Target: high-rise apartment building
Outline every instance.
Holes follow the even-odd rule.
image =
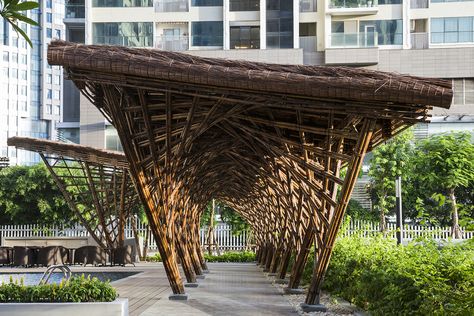
[[[39,161],[38,155],[7,146],[7,138],[18,135],[42,138],[56,138],[57,123],[61,120],[62,90],[63,81],[62,70],[58,67],[52,67],[47,63],[46,56],[47,43],[53,38],[64,38],[64,27],[63,23],[64,9],[64,0],[39,1],[40,7],[28,13],[31,18],[40,23],[41,27],[31,26],[20,22],[20,27],[28,34],[33,44],[32,48],[27,44],[26,40],[17,34],[5,20],[0,20],[0,52],[1,56],[0,65],[1,70],[0,89],[0,156],[9,158],[11,164],[32,164]]]
[[[175,51],[181,51],[199,56],[218,57],[276,63],[352,66],[453,80],[455,94],[452,109],[433,112],[432,125],[418,125],[415,132],[418,137],[425,137],[430,133],[454,130],[474,130],[474,1],[432,0],[180,0],[85,0],[85,44],[107,44],[154,48]],[[121,149],[116,132],[90,103],[81,96],[80,138],[82,144],[113,149]],[[354,196],[369,205],[366,194],[361,189],[355,191]]]

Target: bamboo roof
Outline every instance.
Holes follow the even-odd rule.
[[[198,233],[200,217],[210,199],[217,198],[231,206],[251,224],[254,233],[259,263],[284,279],[291,255],[295,255],[289,287],[298,287],[310,246],[316,244],[318,261],[314,267],[312,280],[306,300],[308,304],[314,303],[327,267],[335,239],[366,153],[379,144],[418,122],[428,121],[430,109],[434,106],[449,108],[453,94],[451,82],[355,68],[269,64],[196,57],[185,54],[147,49],[75,44],[55,40],[48,48],[49,64],[63,66],[69,77],[83,93],[117,129],[132,175],[158,245],[174,293],[185,293],[176,259],[179,255],[187,282],[196,282],[195,276],[206,265],[202,259]],[[339,177],[342,166],[348,167],[344,178]]]
[[[68,143],[44,139],[15,136],[8,139],[7,142],[8,146],[14,146],[20,149],[51,155],[63,156],[76,159],[77,160],[122,168],[128,168],[128,162],[124,154],[121,152],[95,148],[78,144]]]

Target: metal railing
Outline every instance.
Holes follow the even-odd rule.
[[[61,264],[57,265],[53,265],[49,266],[45,272],[43,274],[38,284],[39,285],[48,284],[49,280],[51,276],[54,272],[55,270],[59,270],[63,273],[63,277],[66,281],[70,279],[72,275],[72,273],[70,269],[67,265]]]
[[[66,8],[65,18],[85,18],[85,7],[82,3],[82,5],[74,4],[68,4],[65,6]]]
[[[156,36],[155,39],[155,44],[154,46],[155,48],[167,51],[184,51],[189,49],[189,37],[187,36],[171,36],[164,35],[160,36]]]
[[[317,10],[317,0],[300,0],[299,4],[300,6],[300,12],[316,12]]]
[[[429,34],[425,32],[426,33],[412,33],[410,34],[411,46],[412,49],[428,49],[429,47]]]
[[[117,45],[135,47],[153,47],[153,36],[96,36],[92,39],[94,44],[104,44]]]
[[[331,0],[329,4],[329,8],[334,9],[355,8],[368,8],[377,7],[378,5],[378,0]]]
[[[303,49],[304,52],[316,52],[317,38],[316,36],[303,36],[305,37],[300,37],[300,48]]]
[[[154,8],[155,12],[188,12],[189,9],[188,4],[188,0],[156,0],[154,3]]]
[[[330,37],[331,37],[331,47],[349,47],[353,48],[374,47],[378,47],[378,37],[376,32],[372,32],[370,33],[332,33]]]

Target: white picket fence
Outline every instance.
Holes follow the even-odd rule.
[[[4,225],[0,227],[0,238],[17,237],[81,237],[89,235],[86,229],[79,225],[70,228],[58,227],[54,226],[50,227],[35,225]],[[215,240],[221,252],[232,251],[241,251],[247,248],[247,234],[244,232],[238,236],[232,235],[231,227],[225,224],[218,224],[215,228]],[[447,239],[451,236],[450,227],[428,227],[417,225],[404,225],[403,236],[403,240],[411,240],[418,237],[430,237],[437,240]],[[369,237],[379,233],[379,224],[374,222],[356,220],[352,220],[346,228],[341,232],[343,236],[353,235]],[[153,236],[150,231],[148,235],[148,248],[151,253],[158,250]],[[137,229],[138,235],[144,238],[146,235],[147,225],[137,220]],[[387,237],[395,238],[396,230],[396,225],[392,223],[388,223]],[[134,236],[130,220],[125,227],[125,238],[134,238]],[[474,238],[474,232],[461,228],[462,232],[462,239],[469,239]],[[201,245],[204,246],[206,239],[206,229],[202,228],[200,232]]]
[[[32,224],[30,225],[0,225],[0,239],[12,237],[16,237],[20,238],[27,237],[79,237],[88,236],[89,234],[84,226],[78,225],[68,228],[57,226],[43,226]],[[244,232],[238,236],[232,235],[231,227],[225,224],[217,224],[214,229],[215,235],[215,239],[220,251],[224,252],[229,251],[243,251],[246,247],[247,234]],[[147,225],[137,220],[137,232],[140,237],[145,238],[147,229]],[[153,235],[149,231],[148,238],[148,248],[150,252],[157,251],[157,246]],[[130,219],[125,226],[125,238],[134,238],[134,235]],[[205,246],[207,229],[203,228],[200,231],[200,237],[201,245]]]
[[[402,232],[403,232],[402,237],[405,240],[411,240],[420,237],[428,237],[436,240],[449,239],[451,235],[451,227],[431,227],[416,225],[404,224]],[[354,235],[358,236],[367,237],[372,236],[380,232],[380,226],[378,222],[365,221],[361,220],[352,220],[347,227],[343,227],[342,236],[350,236]],[[396,238],[396,234],[397,228],[395,223],[387,223],[387,237]],[[466,240],[474,237],[474,231],[468,231],[463,227],[461,227],[462,234],[461,239]]]

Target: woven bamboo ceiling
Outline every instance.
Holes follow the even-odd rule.
[[[195,275],[201,273],[198,227],[200,215],[211,198],[217,198],[231,206],[251,223],[256,239],[258,260],[267,270],[284,278],[291,253],[296,256],[288,288],[297,288],[310,246],[315,243],[317,258],[306,303],[315,303],[341,221],[365,153],[409,126],[429,119],[428,111],[434,106],[448,108],[452,98],[451,83],[442,80],[420,78],[353,68],[281,65],[194,57],[186,54],[124,47],[83,45],[57,41],[50,43],[47,60],[53,65],[61,65],[77,86],[117,129],[141,199],[145,205],[153,232],[157,240],[171,286],[175,294],[183,294],[184,290],[177,264],[176,254],[180,257],[188,282],[195,282]],[[341,167],[348,167],[343,180],[339,175]]]
[[[138,202],[138,197],[128,170],[129,165],[123,153],[119,152],[97,149],[91,147],[42,139],[38,139],[26,137],[13,137],[8,139],[8,145],[21,149],[39,153],[42,159],[69,206],[97,243],[104,248],[115,248],[124,244],[124,231],[126,220],[131,217],[131,212]]]

